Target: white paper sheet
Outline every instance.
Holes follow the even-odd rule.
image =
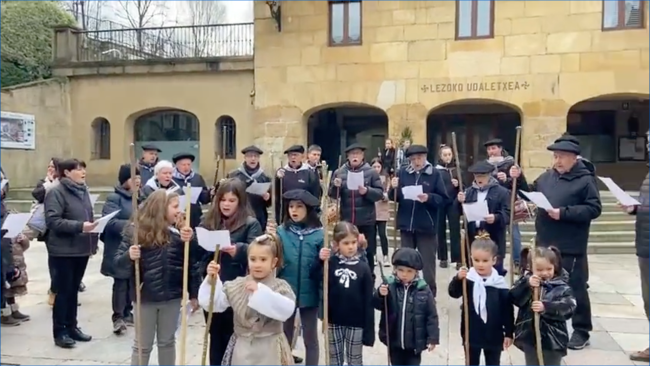
[[[268,193],[270,188],[271,184],[270,182],[266,183],[262,183],[254,182],[246,189],[246,192],[252,194],[260,196],[262,196],[267,193]]]
[[[3,179],[0,183],[0,190],[3,190],[8,183],[8,180],[7,179]]]
[[[359,189],[359,187],[365,186],[364,181],[364,173],[362,172],[348,172],[347,179],[347,189],[355,191]]]
[[[186,309],[186,313],[185,315],[188,322],[189,323],[190,318],[194,313],[192,310],[191,303],[192,302],[188,301],[185,308]],[[182,308],[181,306],[181,311],[179,311],[178,323],[177,324],[176,337],[180,337],[181,324],[182,324],[181,320],[181,316],[183,316],[182,312]]]
[[[102,217],[95,221],[98,223],[96,227],[90,232],[94,233],[102,233],[104,230],[109,220],[116,216],[120,211],[121,210],[117,210],[107,215]]]
[[[192,204],[196,204],[198,201],[199,197],[203,190],[203,188],[201,187],[190,187],[191,193],[191,202]]]
[[[2,230],[8,230],[4,237],[7,238],[13,239],[23,232],[23,230],[29,221],[32,215],[31,213],[10,213],[6,218],[2,226]]]
[[[206,250],[212,252],[216,251],[218,246],[221,250],[232,248],[230,233],[228,230],[221,230],[211,231],[201,227],[197,227],[196,230],[197,239],[200,246]]]
[[[519,191],[538,207],[545,210],[550,210],[554,208],[550,203],[547,198],[543,193],[539,192],[533,192]]]
[[[468,222],[477,222],[485,221],[485,217],[489,215],[488,204],[487,206],[487,201],[483,200],[483,201],[472,203],[462,204],[463,212]]]
[[[611,178],[607,177],[603,177],[597,176],[607,187],[610,191],[615,197],[621,205],[626,206],[631,206],[640,205],[640,202],[628,194],[614,182]]]
[[[402,194],[404,198],[404,199],[411,200],[419,200],[417,196],[423,194],[423,190],[421,185],[413,185],[411,186],[406,186],[402,187]]]
[[[90,195],[91,206],[95,207],[94,206],[98,199],[100,195],[98,194],[90,194]]]

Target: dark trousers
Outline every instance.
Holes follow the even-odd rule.
[[[379,236],[382,253],[384,256],[388,256],[388,249],[387,226],[387,222],[385,221],[377,221],[376,224],[376,231],[378,236]]]
[[[432,233],[424,233],[401,230],[400,232],[401,244],[402,247],[417,249],[421,256],[423,261],[423,275],[435,298],[437,294],[436,272],[437,236]]]
[[[78,291],[88,263],[89,256],[81,257],[52,257],[52,263],[56,274],[54,282],[57,293],[52,311],[53,327],[53,333],[54,337],[58,337],[64,334],[69,330],[77,327]]]
[[[377,247],[376,232],[376,228],[375,223],[371,225],[365,225],[357,226],[360,233],[364,235],[368,243],[368,246],[366,250],[367,257],[370,267],[371,271],[374,275],[374,265]]]
[[[221,365],[225,353],[230,339],[234,332],[233,313],[232,308],[228,308],[224,313],[214,313],[212,317],[210,329],[209,333],[210,337],[209,361],[211,365]],[[204,315],[207,321],[208,313],[204,311]]]
[[[588,291],[589,272],[587,255],[582,255],[562,254],[562,266],[569,274],[569,284],[573,292],[577,305],[572,318],[572,325],[574,330],[588,335],[588,332],[592,331],[592,318],[590,301]]]
[[[50,279],[50,290],[49,288],[50,293],[57,293],[55,285],[55,276],[56,274],[54,261],[54,257],[48,255],[48,267]]]
[[[472,347],[470,344],[469,353],[469,365],[474,366],[480,365],[481,352],[483,353],[485,360],[485,365],[489,365],[491,366],[496,365],[500,365],[500,358],[502,350],[501,348],[493,349],[488,348]]]
[[[650,259],[646,258],[638,257],[638,261],[640,273],[641,281],[641,288],[642,296],[644,304],[644,308],[647,318],[650,319]]]
[[[129,279],[113,279],[112,296],[112,307],[113,311],[112,320],[114,322],[119,319],[123,319],[132,315],[133,306],[132,304],[133,300],[131,298],[132,284]]]
[[[448,261],[448,249],[446,232],[447,224],[447,219],[449,223],[449,239],[450,237],[449,249],[451,253],[451,262],[456,263],[461,263],[460,238],[460,215],[459,206],[455,201],[439,208],[438,213],[438,256],[440,261]]]
[[[415,352],[415,350],[406,350],[401,348],[395,347],[391,347],[390,352],[390,360],[392,365],[400,366],[405,365],[421,365],[421,353]]]

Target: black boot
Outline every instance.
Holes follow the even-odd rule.
[[[19,310],[18,304],[11,304],[10,307],[12,312],[11,315],[14,319],[16,319],[20,321],[29,321],[31,316],[21,313]]]
[[[440,268],[448,268],[448,261],[446,260],[441,260],[440,263]]]
[[[92,340],[92,336],[86,334],[81,331],[79,327],[74,327],[69,330],[69,335],[73,340],[81,342],[89,342]]]
[[[76,343],[70,336],[66,334],[63,334],[59,336],[54,338],[54,341],[55,345],[61,348],[65,348],[67,349],[72,348],[74,347]]]
[[[117,335],[120,335],[124,333],[127,329],[127,327],[125,321],[122,319],[115,319],[117,320],[113,321],[113,333]]]

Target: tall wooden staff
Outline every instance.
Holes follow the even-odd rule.
[[[136,295],[135,318],[135,326],[136,340],[138,344],[138,361],[140,365],[143,365],[143,357],[141,333],[141,281],[140,264],[139,260],[134,260],[135,276],[135,291]],[[138,203],[139,187],[135,186],[136,167],[135,146],[132,142],[130,145],[130,164],[132,200],[133,236],[133,246],[138,246]]]
[[[514,282],[514,261],[515,255],[519,255],[515,252],[513,238],[514,238],[513,231],[515,223],[514,222],[515,212],[516,208],[515,204],[517,196],[517,178],[512,178],[512,182],[510,202],[510,214],[509,231],[508,235],[510,246],[510,265],[509,278],[511,286]],[[516,126],[515,158],[514,162],[515,166],[519,166],[520,145],[521,139],[521,126]]]
[[[271,211],[273,215],[276,227],[277,228],[279,220],[276,216],[276,212],[275,209],[277,202],[276,204],[275,193],[275,181],[276,177],[274,176],[271,180]],[[276,174],[275,169],[274,154],[275,156],[274,152],[270,152],[271,166],[271,172],[273,172],[273,174]],[[267,226],[268,228],[268,224],[267,222]]]
[[[186,365],[186,352],[187,330],[187,312],[188,294],[189,266],[190,246],[190,242],[186,241],[184,244],[183,277],[183,291],[181,307],[181,332],[180,357],[179,365]],[[185,210],[185,227],[190,227],[191,193],[191,184],[188,183],[185,188],[185,201],[186,205]]]
[[[323,262],[323,331],[325,350],[325,365],[330,365],[329,342],[329,311],[328,307],[329,293],[329,259]],[[323,242],[324,248],[330,248],[329,237],[329,221],[327,213],[328,201],[327,193],[323,194],[321,200],[321,215],[324,233],[324,237]],[[326,172],[322,183],[323,191],[325,193],[329,187],[329,183],[331,175],[328,172],[327,161],[322,161],[322,171]]]
[[[336,187],[336,213],[335,217],[337,222],[340,221],[340,195],[341,187],[339,186],[340,187]],[[342,165],[342,157],[343,156],[339,155],[338,160],[338,164],[336,172],[338,173],[339,172]],[[329,190],[329,185],[328,188]]]
[[[384,314],[385,326],[387,350],[387,361],[386,365],[391,365],[390,344],[390,328],[389,324],[388,301],[388,296],[384,296]],[[387,279],[384,273],[383,264],[379,260],[379,266],[380,273],[382,280],[382,285],[387,284]]]
[[[538,361],[538,365],[544,366],[544,361],[543,354],[541,333],[540,326],[540,313],[534,311],[534,326],[536,346],[536,350]],[[531,272],[535,263],[536,255],[536,242],[534,238],[531,243],[531,247],[530,251],[531,255],[531,261],[530,266]],[[539,301],[540,297],[540,287],[533,287],[533,301]]]
[[[465,364],[469,366],[469,317],[467,279],[463,277],[462,282],[463,306],[464,330],[464,340],[465,360]],[[458,151],[457,141],[455,132],[451,133],[453,153],[457,169],[458,187],[460,192],[464,191]],[[467,254],[467,250],[469,241],[468,234],[468,229],[467,220],[463,214],[463,229],[465,233],[464,238],[461,238],[461,262],[464,267],[468,267]]]

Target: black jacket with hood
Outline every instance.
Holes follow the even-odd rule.
[[[271,183],[271,178],[264,173],[263,169],[258,165],[256,169],[251,169],[244,163],[237,169],[232,171],[228,174],[228,178],[235,178],[241,180],[245,184],[248,189],[254,182],[261,183]],[[268,218],[268,209],[272,203],[272,197],[265,201],[262,196],[248,193],[249,202],[254,214],[261,226],[262,230],[266,229]],[[269,195],[271,192],[269,188]]]
[[[540,175],[534,183],[530,186],[530,190],[543,193],[554,208],[560,208],[560,220],[555,220],[549,216],[546,210],[538,209],[535,224],[537,244],[543,246],[556,246],[562,254],[579,255],[585,255],[587,251],[591,221],[599,217],[602,211],[602,206],[594,172],[588,168],[588,164],[580,158],[570,171],[560,175],[555,169],[550,169]]]
[[[540,298],[545,308],[540,317],[540,329],[542,337],[542,350],[560,352],[564,357],[567,353],[567,347],[569,339],[566,321],[571,318],[576,307],[576,301],[567,282],[569,275],[564,269],[561,275],[542,283],[540,287]],[[512,303],[519,308],[515,324],[515,346],[522,350],[535,349],[536,341],[533,321],[534,313],[531,309],[532,299],[532,291],[529,284],[530,272],[526,274],[517,280],[510,291],[509,296]]]
[[[335,199],[340,198],[340,219],[350,222],[355,225],[360,226],[375,225],[376,221],[376,209],[375,202],[379,201],[383,198],[384,191],[379,174],[366,162],[362,162],[358,168],[351,168],[348,161],[340,168],[334,172],[330,185],[328,194],[330,198]],[[348,172],[362,172],[364,177],[364,185],[367,189],[366,194],[361,195],[358,190],[349,190],[347,187]],[[333,183],[335,178],[341,178],[341,185],[337,188]]]

